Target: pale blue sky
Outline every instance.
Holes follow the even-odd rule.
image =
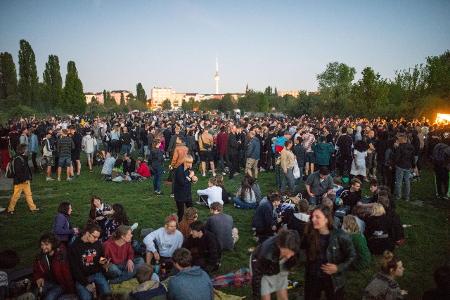
[[[104,89],[128,89],[135,92],[136,82],[142,82],[148,95],[152,86],[169,86],[180,92],[214,92],[215,56],[219,56],[221,92],[243,92],[248,82],[250,88],[261,90],[269,85],[284,89],[296,89],[317,90],[316,75],[324,70],[327,63],[334,61],[344,62],[356,68],[358,74],[366,66],[371,66],[384,77],[392,77],[395,70],[406,68],[425,61],[426,56],[441,54],[450,47],[450,0],[412,1],[366,1],[362,0],[322,1],[194,1],[178,0],[141,1],[73,0],[45,1],[0,0],[0,50],[12,53],[16,64],[20,38],[28,40],[34,48],[40,80],[49,54],[59,55],[64,77],[67,60],[75,60],[85,91],[100,91]]]

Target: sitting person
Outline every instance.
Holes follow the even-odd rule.
[[[205,205],[209,207],[212,203],[217,202],[223,205],[222,194],[222,188],[216,185],[215,178],[213,177],[208,179],[208,188],[203,190],[197,190],[197,193],[199,196],[200,201],[196,203],[198,204]]]
[[[450,265],[446,264],[446,265],[441,266],[434,271],[434,281],[437,288],[430,289],[424,292],[423,297],[422,295],[422,300],[427,300],[446,299],[450,299],[450,284],[449,286],[450,278]]]
[[[217,202],[216,202],[211,205],[210,210],[211,215],[206,221],[205,226],[206,230],[212,232],[217,238],[219,242],[222,251],[225,250],[232,250],[239,237],[238,234],[238,229],[233,227],[233,218],[229,215],[223,213],[223,205]]]
[[[90,300],[94,298],[93,293],[97,293],[102,296],[111,294],[111,289],[103,273],[103,271],[108,261],[103,255],[103,249],[100,241],[101,229],[97,224],[88,223],[83,231],[82,235],[76,238],[69,248],[69,258],[72,276],[74,277],[76,290],[80,300]]]
[[[255,195],[256,201],[258,204],[262,199],[262,195],[260,187],[255,178],[251,176],[248,174],[246,174],[245,177],[247,177],[248,182],[252,189]]]
[[[191,229],[190,228],[190,224],[197,220],[198,218],[198,211],[196,208],[192,207],[187,207],[184,212],[183,219],[179,222],[178,226],[178,230],[182,233],[184,238],[186,238],[190,236]]]
[[[104,177],[105,180],[111,180],[112,178],[112,173],[116,162],[116,158],[113,156],[112,156],[110,152],[107,152],[105,156],[105,158],[101,172],[101,173]]]
[[[288,299],[288,295],[287,291],[288,285],[288,277],[289,271],[297,262],[300,249],[300,238],[297,232],[293,230],[281,230],[277,235],[269,238],[257,247],[251,257],[252,286],[253,294],[253,299],[262,299],[271,300],[271,293],[277,293],[277,299]]]
[[[372,280],[367,286],[364,290],[364,293],[362,299],[365,300],[388,299],[404,299],[407,294],[407,291],[401,290],[399,285],[395,279],[403,276],[404,268],[402,263],[393,253],[389,251],[385,251],[383,254],[381,269],[381,272],[377,273]]]
[[[352,212],[353,208],[358,205],[362,205],[362,198],[361,189],[362,181],[357,178],[353,178],[350,183],[350,187],[348,190],[344,190],[340,195],[340,197],[342,201],[342,205],[347,209],[347,213],[348,213]]]
[[[135,257],[131,243],[132,237],[132,232],[131,227],[124,225],[120,225],[111,237],[103,244],[104,254],[109,263],[106,276],[111,284],[116,284],[130,279],[134,277],[138,267],[144,263],[143,257]]]
[[[136,173],[140,176],[144,178],[148,178],[151,177],[151,173],[149,167],[145,161],[141,158],[138,158],[136,162],[137,166]]]
[[[0,252],[0,299],[6,299],[9,294],[9,289],[10,279],[8,276],[8,271],[12,270],[17,266],[20,261],[18,254],[13,250],[7,249]]]
[[[229,194],[224,186],[224,179],[222,175],[218,174],[216,174],[215,179],[215,183],[218,187],[222,188],[222,200],[224,204],[226,204],[230,203],[231,199],[232,198],[230,192]]]
[[[52,232],[56,235],[59,241],[67,243],[71,242],[74,237],[79,234],[79,229],[75,227],[75,228],[71,225],[70,221],[70,217],[72,212],[72,208],[70,202],[60,202],[58,209],[58,213],[55,218],[53,224],[53,228]]]
[[[189,250],[183,248],[179,248],[173,254],[173,262],[175,267],[179,272],[170,279],[168,286],[168,299],[175,300],[210,300],[214,298],[213,292],[213,288],[211,280],[207,273],[197,266],[192,266],[192,256]]]
[[[194,221],[190,226],[191,232],[191,236],[185,240],[182,247],[187,249],[191,252],[192,258],[192,265],[199,266],[205,271],[210,274],[218,269],[220,265],[221,253],[221,248],[218,240],[216,236],[212,233],[206,230],[204,224],[200,221]]]
[[[263,199],[257,208],[253,217],[252,226],[255,230],[255,233],[258,238],[258,243],[261,243],[273,235],[277,229],[277,216],[274,212],[274,209],[279,206],[281,202],[281,198],[279,194],[275,192],[273,192]]]
[[[155,262],[159,262],[165,265],[167,269],[171,269],[172,265],[172,256],[175,250],[182,247],[183,241],[183,236],[181,232],[177,230],[177,220],[178,220],[176,215],[171,215],[166,217],[164,226],[152,232],[145,237],[143,241],[146,247],[147,252],[146,255],[146,263],[151,264],[153,258]]]
[[[320,167],[319,171],[314,172],[309,175],[306,180],[305,184],[307,195],[309,198],[309,203],[312,205],[318,205],[320,201],[324,195],[332,193],[333,189],[333,180],[331,176],[328,168],[324,167]]]
[[[33,278],[39,291],[39,294],[46,299],[57,299],[64,294],[75,294],[75,289],[73,279],[71,274],[68,256],[66,246],[58,241],[57,237],[51,233],[46,233],[41,236],[40,241],[40,253],[36,258],[33,265]]]
[[[112,209],[112,214],[108,216],[107,220],[105,221],[104,228],[105,234],[102,234],[102,240],[105,241],[109,239],[120,225],[130,225],[129,222],[127,214],[124,208],[121,204],[115,203],[117,204],[113,204]]]
[[[137,269],[136,278],[139,284],[139,285],[132,290],[129,294],[129,298],[132,300],[162,299],[166,299],[167,291],[163,284],[160,284],[158,276],[154,272],[153,267],[146,264],[143,264]]]
[[[368,248],[366,239],[362,233],[361,233],[355,216],[351,215],[346,215],[343,219],[342,230],[349,234],[352,240],[356,253],[356,259],[352,262],[352,267],[357,270],[364,270],[370,266],[371,258],[371,254]]]
[[[108,218],[108,216],[112,215],[114,213],[110,205],[106,203],[104,203],[100,197],[96,196],[92,196],[90,203],[91,206],[89,216],[88,223],[93,223],[99,225],[102,230],[102,236],[106,236],[105,229],[105,225]]]
[[[404,229],[403,228],[402,223],[399,216],[390,206],[393,201],[386,195],[381,192],[380,191],[380,195],[378,197],[378,203],[382,205],[385,209],[387,218],[391,226],[392,237],[395,242],[397,246],[403,245],[405,241]]]
[[[369,248],[372,254],[378,255],[382,254],[386,250],[393,251],[395,247],[395,243],[392,232],[392,223],[389,219],[384,208],[381,204],[377,203],[372,206],[372,214],[366,221],[365,235],[367,239]]]
[[[249,209],[253,209],[257,207],[258,205],[255,193],[253,189],[249,180],[250,176],[245,176],[242,180],[240,188],[238,189],[236,193],[236,197],[234,199],[234,206],[238,208]]]
[[[131,177],[132,173],[135,173],[136,168],[136,164],[135,160],[129,155],[130,154],[124,153],[123,157],[123,161],[122,170],[123,174],[126,178]]]
[[[282,222],[286,225],[288,229],[297,231],[300,237],[303,237],[306,224],[308,223],[310,218],[309,211],[309,202],[305,199],[300,199],[297,197],[291,198],[293,203],[295,204],[295,209],[289,209],[285,211],[282,215]]]

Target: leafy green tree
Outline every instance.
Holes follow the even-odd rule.
[[[171,103],[169,99],[167,99],[163,101],[162,104],[162,110],[171,110],[172,108],[172,107]]]
[[[342,109],[345,104],[349,100],[352,87],[352,81],[354,80],[354,76],[356,72],[355,68],[347,66],[345,63],[333,62],[327,65],[326,70],[322,73],[317,75],[319,86],[319,91],[326,110],[327,109],[333,113],[342,112]]]
[[[231,111],[235,108],[235,104],[233,99],[232,98],[231,94],[226,94],[220,101],[219,99],[218,109],[219,111],[224,112]]]
[[[146,102],[147,98],[145,91],[141,83],[138,83],[136,87],[136,97],[138,101]]]
[[[125,106],[125,98],[123,92],[121,92],[120,97],[120,106]]]
[[[81,81],[78,76],[78,73],[76,67],[75,62],[69,60],[67,67],[67,71],[64,89],[64,103],[63,107],[66,112],[73,113],[84,113],[86,108],[86,103],[83,91],[83,86]]]
[[[269,108],[269,102],[268,98],[269,96],[265,94],[259,93],[258,96],[258,112],[268,112]]]
[[[20,40],[19,61],[19,75],[18,90],[23,104],[30,106],[33,106],[33,102],[39,102],[39,92],[38,79],[34,52],[30,44],[25,40]]]
[[[45,70],[43,74],[43,78],[44,82],[42,96],[42,101],[46,109],[60,107],[62,103],[63,88],[62,87],[62,78],[61,74],[58,56],[54,55],[49,55]]]
[[[17,74],[15,65],[13,61],[13,58],[11,54],[7,52],[2,52],[0,55],[0,99],[5,99],[9,97],[17,95]]]
[[[450,50],[448,50],[441,55],[437,56],[432,56],[427,58],[426,69],[426,82],[430,93],[437,93],[446,97],[450,97]]]
[[[267,86],[264,92],[264,94],[268,96],[272,95],[272,89],[269,85],[268,88]]]

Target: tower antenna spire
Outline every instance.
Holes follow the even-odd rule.
[[[219,73],[219,68],[218,59],[216,55],[216,71],[214,76],[215,84],[215,94],[219,94],[219,82],[220,78]]]

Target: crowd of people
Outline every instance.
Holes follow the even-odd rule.
[[[400,200],[411,201],[411,184],[419,179],[423,166],[429,161],[434,169],[436,201],[449,200],[450,130],[449,125],[431,124],[425,120],[400,120],[341,118],[283,117],[241,118],[222,115],[202,115],[194,113],[132,113],[113,115],[106,118],[84,116],[18,120],[1,129],[0,151],[1,167],[7,176],[13,178],[13,194],[6,209],[6,214],[14,214],[17,201],[23,191],[31,213],[40,211],[33,201],[30,182],[34,173],[44,172],[47,181],[62,180],[62,167],[66,172],[65,179],[75,184],[83,169],[81,154],[85,154],[88,171],[92,172],[95,165],[100,167],[101,179],[118,183],[124,181],[145,181],[156,198],[163,193],[163,179],[171,183],[168,192],[175,202],[176,214],[168,215],[161,229],[141,229],[141,239],[132,236],[137,224],[131,226],[124,206],[118,203],[110,205],[97,196],[91,198],[91,209],[86,224],[76,228],[70,221],[72,207],[69,202],[61,202],[51,231],[40,237],[41,252],[34,265],[34,282],[40,293],[47,299],[56,299],[64,294],[77,294],[80,299],[106,297],[112,293],[111,286],[134,278],[138,280],[129,293],[129,298],[140,299],[165,296],[169,299],[213,299],[211,278],[220,268],[223,251],[232,251],[240,236],[232,218],[224,209],[246,209],[252,216],[252,228],[239,228],[253,232],[257,245],[251,252],[252,294],[255,299],[269,299],[275,292],[277,299],[288,299],[288,274],[303,262],[305,270],[304,291],[305,299],[319,299],[322,292],[329,299],[344,299],[346,273],[368,268],[374,255],[382,258],[381,270],[365,288],[362,298],[367,299],[403,299],[407,292],[399,288],[396,278],[403,275],[404,266],[395,253],[406,239],[396,205]],[[429,291],[428,295],[449,295],[448,285],[441,282],[450,275],[445,265],[436,281],[439,288]],[[262,171],[273,175],[271,190],[263,191],[258,180]],[[205,221],[198,220],[198,209],[207,207],[211,214]],[[196,186],[200,177],[208,177],[207,187]],[[226,177],[236,187],[233,191],[225,189]],[[370,195],[362,195],[363,184],[368,184]]]

